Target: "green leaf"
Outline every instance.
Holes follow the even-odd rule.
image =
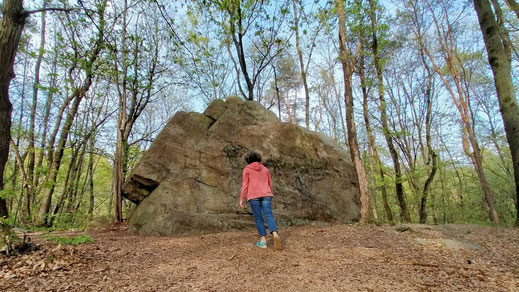
[[[15,197],[15,193],[16,194],[14,190],[9,188],[5,188],[7,189],[0,190],[0,198],[4,199],[4,200],[9,198],[11,197]]]

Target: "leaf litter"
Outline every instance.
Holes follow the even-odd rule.
[[[90,232],[95,242],[77,246],[57,244],[33,238],[39,249],[10,257],[0,255],[0,290],[13,291],[71,290],[82,291],[100,290],[151,291],[355,291],[449,291],[457,290],[506,291],[519,291],[519,230],[469,225],[428,225],[408,224],[399,226],[381,225],[333,225],[325,227],[292,227],[281,230],[283,251],[274,251],[272,239],[268,241],[269,249],[255,248],[255,230],[225,232],[216,234],[172,236],[168,237],[136,235],[123,226]]]

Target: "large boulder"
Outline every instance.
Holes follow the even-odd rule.
[[[226,101],[216,100],[211,103],[203,114],[182,112],[177,113],[160,133],[134,169],[123,187],[123,195],[137,205],[128,218],[131,228],[141,233],[164,235],[187,233],[205,233],[255,226],[248,208],[244,210],[238,206],[241,187],[241,173],[246,164],[241,157],[250,149],[258,149],[263,153],[265,166],[269,168],[272,176],[274,197],[273,210],[279,226],[320,222],[351,222],[359,220],[359,192],[357,180],[347,152],[327,136],[310,131],[293,124],[281,122],[272,112],[256,102],[245,101],[237,97],[229,97]]]

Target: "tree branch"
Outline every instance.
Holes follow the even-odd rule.
[[[66,12],[68,13],[76,10],[78,9],[66,8],[62,8],[52,7],[50,8],[44,8],[35,10],[27,11],[26,10],[25,14],[29,15],[37,13],[45,12],[50,11],[57,11]]]

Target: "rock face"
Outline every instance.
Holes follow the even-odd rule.
[[[257,149],[263,153],[263,163],[271,172],[274,192],[273,211],[279,226],[320,222],[353,222],[359,219],[359,190],[354,171],[347,153],[328,137],[279,120],[273,113],[256,102],[245,101],[237,97],[229,97],[226,101],[216,100],[211,103],[203,114],[180,112],[173,117],[157,137],[130,175],[123,188],[123,196],[137,204],[128,221],[132,229],[144,234],[169,235],[173,234],[217,232],[232,229],[253,227],[254,223],[248,207],[242,210],[238,205],[241,187],[241,173],[246,164],[241,157],[250,149]]]

